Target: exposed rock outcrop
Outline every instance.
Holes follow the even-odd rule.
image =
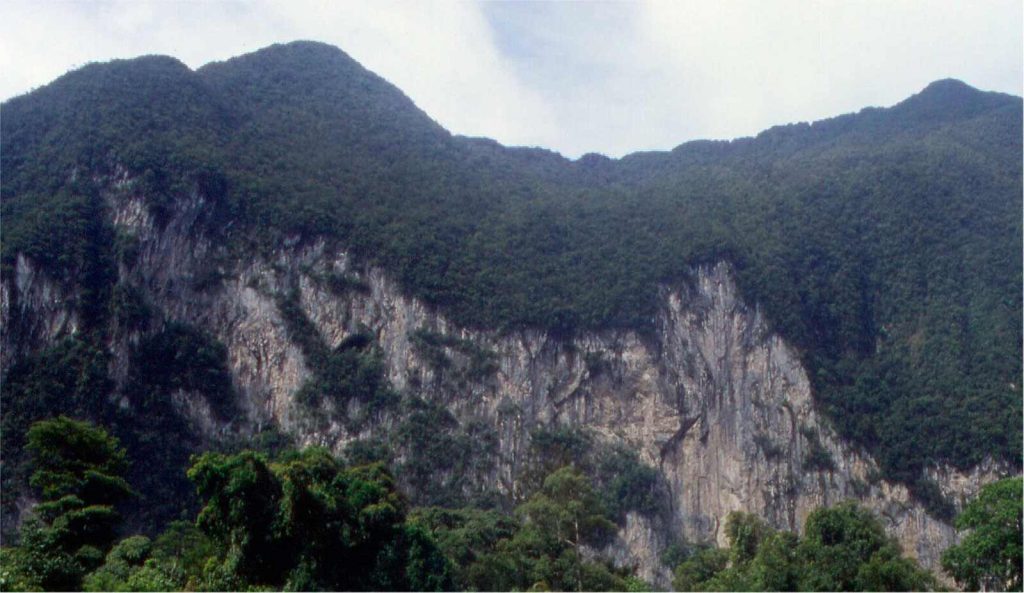
[[[270,256],[230,258],[193,228],[207,204],[199,192],[177,202],[173,216],[159,225],[127,177],[111,183],[107,201],[114,225],[137,240],[137,257],[119,267],[120,282],[145,294],[164,318],[192,323],[214,334],[226,347],[241,414],[227,428],[206,417],[194,420],[203,431],[252,430],[272,422],[295,434],[302,443],[325,444],[339,451],[350,441],[388,429],[386,424],[369,424],[354,432],[342,422],[311,423],[293,398],[311,371],[300,349],[291,339],[278,304],[282,294],[297,289],[301,308],[326,344],[333,347],[352,334],[368,328],[381,349],[388,378],[397,390],[411,390],[448,408],[460,422],[485,422],[497,436],[497,464],[483,480],[496,489],[513,495],[533,428],[555,424],[585,427],[606,441],[626,444],[660,472],[670,496],[667,521],[629,513],[611,553],[622,564],[638,566],[640,576],[666,585],[669,577],[658,556],[675,532],[692,540],[725,542],[722,526],[732,510],[755,512],[779,528],[799,530],[811,509],[855,497],[875,510],[908,552],[935,569],[942,550],[956,539],[952,527],[927,515],[902,486],[879,480],[873,460],[840,441],[815,410],[807,375],[793,349],[771,331],[758,307],[741,301],[730,267],[723,263],[694,269],[689,280],[664,288],[652,333],[613,331],[585,333],[569,339],[534,330],[504,332],[471,330],[453,325],[437,310],[406,295],[381,269],[358,267],[345,253],[323,242],[289,241]],[[3,324],[23,328],[17,335],[4,331],[4,368],[21,352],[75,331],[77,322],[68,296],[29,262],[20,257],[14,282],[2,285]],[[452,389],[451,372],[440,372],[413,342],[418,330],[459,339],[487,353],[496,366],[483,373],[460,374],[458,389]],[[982,484],[1008,470],[988,464],[966,475],[938,467],[939,481],[957,501],[974,494]],[[112,337],[113,378],[124,378],[127,353],[138,336],[126,330]],[[359,286],[338,291],[324,277],[347,277]],[[201,417],[203,407],[181,393],[181,407]],[[457,365],[463,353],[444,346]]]

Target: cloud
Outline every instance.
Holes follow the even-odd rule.
[[[810,2],[806,0],[717,0],[713,2],[676,0],[640,3],[561,3],[536,9],[530,4],[484,4],[490,25],[510,39],[497,38],[518,77],[539,91],[556,113],[564,136],[556,146],[572,156],[591,150],[617,156],[636,150],[671,148],[688,139],[709,138],[726,139],[755,134],[773,125],[825,118],[866,107],[892,105],[940,78],[957,77],[979,88],[1022,94],[1022,11],[1020,2],[945,3],[919,0],[840,2]]]
[[[508,74],[477,4],[462,2],[303,2],[291,0],[271,2],[69,2],[65,3],[13,2],[4,6],[5,17],[0,25],[0,69],[6,74],[0,84],[0,97],[7,98],[44,84],[75,67],[91,62],[149,54],[171,54],[195,69],[211,61],[222,60],[278,42],[312,39],[336,45],[404,91],[428,114],[456,133],[494,137],[511,144],[531,143],[531,129],[543,129],[545,142],[556,144],[558,126],[539,94]]]
[[[315,10],[297,11],[291,1],[273,5],[275,23],[285,23],[293,38],[313,38],[339,46],[370,70],[377,72],[400,88],[431,116],[456,133],[493,137],[512,144],[530,143],[529,129],[558,130],[548,107],[533,90],[508,73],[477,5],[465,2],[377,2],[372,4],[331,2],[308,5]],[[554,142],[557,133],[548,137]]]
[[[822,118],[872,105],[891,105],[939,78],[956,77],[980,88],[1022,94],[1022,9],[1020,1],[948,3],[921,0],[841,2],[723,0],[715,1],[540,3],[263,1],[259,2],[48,2],[7,0],[0,25],[0,97],[7,98],[39,86],[84,63],[153,53],[173,55],[193,67],[255,50],[275,42],[315,39],[336,45],[400,88],[433,118],[455,133],[492,137],[506,144],[546,146],[574,157],[590,150],[616,156],[636,150],[670,148],[688,139],[749,136],[771,125]]]
[[[952,3],[916,0],[845,2],[815,2],[779,0],[770,3],[742,1],[709,4],[658,2],[644,5],[641,35],[648,55],[661,55],[666,79],[686,77],[693,87],[690,93],[702,96],[704,122],[719,122],[716,132],[708,127],[705,134],[721,138],[750,133],[774,123],[816,119],[873,105],[890,105],[918,91],[932,81],[949,77],[960,78],[976,87],[1020,94],[1022,82],[1021,4],[1017,2]]]

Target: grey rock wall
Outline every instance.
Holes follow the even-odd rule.
[[[169,221],[158,226],[132,181],[123,175],[111,184],[107,200],[115,226],[138,240],[138,259],[119,268],[120,281],[144,293],[164,318],[194,324],[212,333],[226,346],[241,413],[227,425],[219,424],[201,403],[179,393],[180,409],[213,439],[222,432],[247,432],[274,423],[307,444],[323,444],[339,451],[349,442],[388,430],[387,419],[351,432],[341,421],[313,422],[294,400],[295,393],[311,373],[300,350],[290,339],[276,300],[297,286],[302,309],[331,347],[365,327],[381,347],[389,380],[397,390],[412,390],[447,407],[461,422],[484,422],[498,436],[497,464],[482,480],[495,489],[515,496],[532,429],[555,424],[587,428],[604,441],[628,445],[660,473],[669,492],[669,516],[653,519],[630,513],[610,554],[622,565],[637,566],[640,576],[666,586],[670,578],[658,556],[676,533],[690,540],[723,543],[725,515],[734,510],[754,512],[779,528],[799,530],[811,509],[855,497],[876,511],[907,552],[934,569],[942,550],[956,540],[953,528],[927,515],[902,486],[871,479],[876,465],[870,458],[840,441],[814,408],[807,376],[795,351],[770,330],[759,308],[741,300],[730,268],[725,263],[693,269],[691,280],[664,287],[652,335],[623,331],[588,332],[569,340],[532,330],[501,333],[457,327],[428,305],[406,295],[381,269],[356,267],[346,253],[319,241],[311,245],[292,239],[274,253],[240,261],[224,258],[222,250],[194,231],[206,203],[199,193],[179,202]],[[4,327],[17,320],[21,334],[4,333],[4,369],[21,353],[74,331],[77,323],[68,295],[24,258],[19,259],[13,284],[4,283],[1,294]],[[418,329],[453,336],[493,352],[497,371],[478,378],[462,375],[454,389],[451,374],[437,371],[414,345],[413,335]],[[956,501],[973,495],[982,484],[1008,471],[988,463],[967,474],[936,467],[934,475]],[[127,354],[140,335],[123,330],[112,337],[113,377],[124,379]],[[365,289],[335,291],[322,280],[328,273],[358,279]],[[815,449],[826,451],[832,463],[812,467],[805,461]],[[460,352],[448,347],[447,354],[460,365]]]

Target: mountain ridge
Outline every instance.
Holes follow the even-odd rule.
[[[589,330],[624,330],[654,334],[664,285],[694,282],[694,268],[728,262],[743,300],[764,311],[768,326],[790,344],[808,374],[816,403],[843,437],[875,455],[887,478],[908,484],[939,516],[950,508],[927,471],[938,462],[966,470],[992,457],[1019,466],[1021,286],[1021,99],[978,91],[956,81],[939,81],[891,108],[872,108],[809,124],[789,124],[733,141],[692,141],[665,152],[631,154],[618,159],[586,154],[574,162],[546,149],[505,147],[492,140],[452,136],[397,89],[334,47],[299,41],[191,70],[173,58],[151,57],[85,67],[27,95],[2,103],[3,239],[0,274],[10,299],[5,329],[31,325],[32,312],[17,308],[18,262],[29,261],[70,295],[87,351],[118,360],[109,345],[124,328],[124,308],[144,310],[152,289],[125,275],[140,265],[137,241],[120,218],[153,216],[159,225],[175,224],[181,236],[166,241],[207,241],[210,256],[180,281],[217,295],[238,267],[253,259],[272,260],[286,248],[325,244],[364,266],[386,271],[407,294],[467,330],[542,330],[567,339]],[[25,343],[3,372],[30,378],[58,354],[51,343]],[[34,381],[4,382],[5,409],[31,410]],[[140,199],[123,212],[111,210],[108,196],[129,190]],[[102,397],[133,397],[114,388]],[[284,288],[277,306],[291,302]],[[358,285],[333,277],[341,287]]]
[[[946,78],[931,82],[920,91],[889,107],[867,107],[855,112],[846,113],[812,121],[803,121],[772,125],[751,136],[739,136],[731,139],[713,140],[692,139],[665,150],[635,151],[616,158],[593,152],[587,153],[575,159],[566,158],[553,149],[539,146],[498,145],[502,148],[553,153],[570,162],[577,162],[589,155],[598,155],[616,162],[649,155],[664,155],[686,150],[691,145],[710,145],[719,146],[764,139],[778,134],[817,127],[838,128],[840,123],[860,115],[896,110],[904,111],[924,107],[928,108],[927,118],[939,113],[955,113],[960,117],[977,116],[980,108],[994,109],[1021,102],[1021,97],[1001,92],[980,90],[958,79]],[[4,105],[38,93],[51,86],[86,74],[92,71],[108,68],[130,73],[134,65],[160,63],[178,70],[185,70],[208,81],[219,73],[248,65],[265,63],[274,59],[283,72],[322,60],[336,68],[324,70],[321,74],[337,75],[340,71],[380,85],[382,89],[396,92],[416,111],[432,122],[439,125],[398,88],[383,78],[364,68],[340,48],[321,42],[306,40],[278,43],[250,53],[220,61],[212,61],[193,70],[173,56],[154,54],[125,59],[91,63],[70,72],[39,88],[5,100]],[[457,135],[445,130],[449,136],[474,140],[491,140],[485,137]]]

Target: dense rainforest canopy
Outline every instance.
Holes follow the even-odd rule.
[[[921,498],[931,496],[921,471],[934,462],[966,468],[989,458],[1021,464],[1022,185],[1021,98],[979,91],[954,80],[939,81],[890,109],[873,108],[812,124],[787,125],[732,142],[691,142],[664,153],[638,153],[616,160],[589,154],[574,162],[546,150],[503,147],[489,140],[452,136],[415,107],[402,93],[333,47],[297,41],[191,71],[172,57],[148,57],[86,66],[2,106],[2,273],[9,279],[19,253],[36,261],[62,281],[78,288],[82,335],[13,365],[3,379],[4,451],[18,450],[28,422],[63,411],[102,416],[86,394],[109,391],[104,334],[113,314],[124,324],[143,313],[130,291],[115,285],[117,263],[131,257],[131,248],[104,217],[100,193],[115,176],[127,174],[144,184],[147,203],[156,214],[194,191],[209,204],[195,230],[216,238],[237,257],[270,252],[285,242],[327,240],[365,263],[384,267],[408,291],[464,325],[505,330],[529,327],[565,334],[608,328],[652,331],[661,285],[687,281],[693,265],[724,260],[732,265],[746,299],[762,307],[775,330],[797,348],[811,376],[817,403],[844,437],[873,453],[887,476],[911,484]],[[191,361],[206,374],[181,369],[129,379],[142,398],[190,381],[224,395],[224,353],[199,332],[174,326],[147,340],[138,356]],[[187,453],[141,437],[130,446],[183,460]],[[353,353],[330,364],[358,370],[373,360]],[[168,417],[155,395],[148,421]]]
[[[193,458],[188,474],[202,502],[198,514],[169,524],[157,535],[117,535],[119,503],[136,494],[123,478],[126,453],[117,440],[93,425],[63,417],[34,423],[27,436],[32,455],[32,481],[42,501],[22,527],[20,546],[0,548],[0,587],[4,590],[164,591],[183,590],[387,590],[650,591],[653,587],[602,555],[601,546],[615,533],[615,522],[584,472],[566,465],[548,473],[512,514],[476,508],[410,507],[381,463],[362,464],[336,458],[323,448],[283,449],[272,455],[251,451],[226,454],[207,452]],[[730,547],[675,546],[664,562],[674,569],[673,587],[680,591],[905,591],[937,589],[936,578],[905,556],[871,511],[848,502],[811,512],[801,535],[773,529],[756,517],[734,511],[723,525]],[[954,577],[968,587],[999,591],[1020,589],[1021,486],[1019,477],[992,484],[967,506],[957,523],[975,532],[945,556]]]

